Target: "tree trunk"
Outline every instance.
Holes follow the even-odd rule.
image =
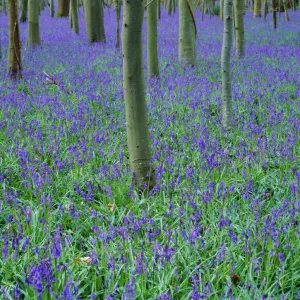
[[[232,9],[232,0],[225,0],[224,5],[224,26],[223,41],[221,57],[221,63],[222,85],[222,114],[223,118],[222,120],[224,128],[230,128],[232,124],[232,103],[231,84],[230,61],[230,57],[232,41],[232,34],[233,30],[232,29],[233,22]]]
[[[172,11],[172,0],[168,0],[167,5],[168,15],[171,15]]]
[[[116,48],[119,49],[120,47],[120,15],[121,9],[120,4],[120,0],[116,0],[115,4],[116,16]]]
[[[223,19],[224,5],[224,0],[220,0],[219,15],[221,21],[223,21],[224,17]]]
[[[237,0],[233,0],[234,6],[234,18],[235,36],[235,40],[236,56],[240,58],[244,56],[244,9],[244,5],[243,1]]]
[[[287,4],[286,0],[283,0],[283,4],[285,13],[285,17],[286,21],[290,21],[289,17]]]
[[[148,78],[159,76],[158,56],[157,49],[157,0],[153,0],[147,7],[147,50],[148,72]]]
[[[161,0],[156,0],[158,1],[157,8],[157,19],[160,19],[161,17]]]
[[[69,10],[70,0],[58,0],[58,6],[57,13],[57,17],[68,17],[69,15]]]
[[[264,0],[264,20],[266,20],[268,12],[268,1],[266,0]]]
[[[40,14],[39,7],[39,0],[28,0],[28,44],[34,46],[38,45],[41,43],[40,39],[39,20],[39,12]]]
[[[272,0],[272,18],[273,28],[276,29],[277,27],[277,23],[276,8],[276,4],[275,0]]]
[[[22,0],[22,9],[20,18],[20,22],[27,22],[28,5],[28,0]]]
[[[79,34],[79,30],[78,17],[78,9],[77,0],[71,0],[71,4],[70,2],[71,8],[71,16],[70,16],[72,19],[72,27],[73,31],[75,34]]]
[[[185,0],[179,0],[179,60],[182,66],[186,67],[187,66],[195,66],[196,62],[196,26],[193,14],[193,9],[190,5],[191,1]]]
[[[53,19],[54,17],[55,12],[54,7],[54,0],[50,0],[50,15]]]
[[[254,17],[261,17],[261,0],[254,0]]]
[[[103,3],[98,0],[85,0],[85,10],[86,22],[88,39],[89,43],[100,42],[105,42],[104,24],[103,13]]]
[[[126,120],[127,135],[130,163],[135,185],[141,193],[153,188],[155,184],[155,173],[150,163],[151,157],[150,141],[149,138],[147,111],[145,97],[144,77],[143,66],[142,35],[143,14],[144,8],[143,2],[139,0],[126,0],[124,3],[122,39],[123,57],[123,84],[125,104]]]
[[[18,20],[18,13],[16,0],[9,0],[9,36],[8,59],[8,63],[7,72],[11,79],[23,78],[22,77],[22,72],[21,74],[22,69],[21,58],[21,51],[20,34]]]

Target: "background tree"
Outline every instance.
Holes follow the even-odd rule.
[[[27,22],[27,18],[28,4],[28,0],[22,0],[22,9],[21,11],[20,22]]]
[[[71,8],[71,13],[70,17],[72,21],[72,28],[74,33],[79,34],[79,30],[78,15],[78,5],[77,0],[71,0],[70,6]]]
[[[276,29],[277,27],[277,23],[276,8],[276,1],[274,0],[272,0],[272,18],[273,28]]]
[[[193,13],[193,9],[190,2],[187,0],[179,0],[179,59],[180,63],[184,66],[188,66],[189,65],[194,66],[196,63],[196,35],[197,33],[196,29],[196,25]]]
[[[120,17],[121,9],[121,5],[120,1],[122,0],[115,0],[115,4],[116,18],[116,47],[117,49],[120,48]]]
[[[158,54],[157,51],[157,0],[151,0],[149,1],[153,1],[148,3],[147,10],[147,51],[148,73],[148,77],[150,78],[155,76],[159,76]]]
[[[220,20],[224,21],[223,20],[223,16],[224,8],[224,0],[220,0],[219,14]]]
[[[168,15],[171,15],[172,11],[172,4],[173,0],[167,0],[167,7]]]
[[[103,1],[101,0],[85,0],[85,10],[86,24],[87,30],[88,40],[90,43],[99,42],[105,42],[104,21],[103,5]]]
[[[53,19],[54,17],[55,12],[54,5],[54,0],[50,0],[50,15]]]
[[[234,8],[234,18],[235,38],[235,42],[236,54],[239,58],[244,56],[244,2],[239,0],[233,0]]]
[[[39,0],[28,0],[28,11],[29,9],[28,18],[28,44],[31,45],[35,46],[40,44],[41,43],[40,39],[39,20],[40,9],[39,8]]]
[[[21,74],[22,69],[21,58],[21,51],[20,34],[18,20],[18,13],[16,0],[9,0],[9,36],[8,59],[8,64],[7,71],[9,75],[12,79],[22,78],[22,72]]]
[[[283,3],[285,15],[286,22],[287,21],[291,20],[289,18],[288,8],[287,1],[285,0],[283,0]]]
[[[69,15],[69,10],[70,0],[58,0],[57,15],[57,17],[68,17]]]
[[[254,0],[254,17],[261,17],[261,0]]]
[[[232,99],[231,84],[230,61],[230,57],[232,41],[233,13],[232,0],[224,0],[224,25],[223,40],[221,58],[221,63],[222,85],[222,114],[223,118],[222,120],[224,128],[230,128],[232,124]]]
[[[148,126],[148,122],[145,97],[144,77],[143,66],[142,31],[144,4],[141,0],[124,0],[123,23],[122,38],[123,60],[123,84],[125,105],[126,121],[127,137],[130,163],[135,185],[140,192],[152,189],[155,184],[155,173],[150,163],[151,157],[151,153]]]

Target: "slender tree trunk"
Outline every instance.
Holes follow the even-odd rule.
[[[224,26],[223,41],[221,59],[222,88],[222,110],[223,120],[222,120],[224,128],[230,128],[232,124],[232,100],[231,83],[230,60],[230,56],[232,41],[232,32],[233,32],[232,28],[233,24],[232,5],[232,0],[225,0],[224,5]]]
[[[277,27],[277,23],[276,8],[276,4],[275,0],[272,0],[272,18],[273,28],[276,29]]]
[[[78,9],[77,0],[71,0],[70,6],[71,8],[71,16],[70,16],[72,19],[72,27],[73,31],[75,34],[79,34],[79,30],[78,15]]]
[[[54,0],[50,0],[50,15],[53,19],[54,17],[55,12],[54,5]]]
[[[70,28],[73,28],[72,15],[72,0],[70,0],[69,11],[69,22]]]
[[[161,17],[161,0],[156,0],[158,1],[157,10],[157,19],[160,19]]]
[[[172,0],[168,0],[167,5],[168,15],[171,15],[172,11]]]
[[[179,0],[179,60],[182,66],[195,66],[196,62],[196,26],[193,14],[193,8],[190,6],[191,2],[186,0]]]
[[[220,0],[219,15],[221,21],[223,21],[224,17],[223,19],[224,5],[224,0]]]
[[[147,8],[147,51],[148,71],[148,78],[159,76],[158,56],[157,49],[157,0],[153,0],[153,2],[148,5]]]
[[[266,20],[268,12],[268,0],[264,0],[264,20]]]
[[[131,169],[133,174],[134,181],[136,186],[140,192],[151,190],[155,184],[155,173],[150,163],[151,157],[151,153],[148,126],[147,110],[146,106],[143,67],[142,34],[143,15],[144,7],[143,2],[139,0],[125,0],[124,5],[122,38],[123,58],[123,82],[125,105],[126,119],[127,137]]]
[[[9,0],[9,36],[8,59],[8,63],[7,72],[11,79],[22,78],[22,74],[21,51],[20,34],[18,20],[18,12],[16,0]]]
[[[283,0],[283,4],[285,13],[285,17],[286,21],[290,21],[289,17],[287,4],[286,0]]]
[[[70,0],[58,0],[57,17],[68,17],[69,15],[69,10]]]
[[[22,9],[20,18],[20,22],[27,22],[28,5],[28,0],[22,0]]]
[[[88,40],[90,43],[99,42],[105,42],[104,24],[103,13],[103,3],[98,0],[85,0],[85,11],[86,21]]]
[[[234,17],[235,37],[235,41],[236,55],[240,58],[244,56],[244,5],[243,1],[237,0],[233,0],[234,6]]]
[[[120,0],[116,0],[115,4],[116,16],[116,48],[119,49],[120,47],[120,15],[121,9],[120,4]]]
[[[34,46],[38,45],[41,43],[40,39],[39,20],[39,0],[28,0],[28,8],[29,12],[28,17],[28,44]]]
[[[261,17],[261,0],[254,0],[254,17]]]

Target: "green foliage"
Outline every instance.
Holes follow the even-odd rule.
[[[220,7],[219,5],[214,5],[211,9],[211,14],[214,15],[218,16],[219,15]]]

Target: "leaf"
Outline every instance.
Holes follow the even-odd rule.
[[[78,263],[84,262],[86,263],[90,263],[92,260],[92,258],[90,257],[85,257],[81,258],[73,258],[73,262]]]
[[[115,209],[116,207],[116,205],[114,204],[107,204],[107,205],[109,208],[112,213]]]

